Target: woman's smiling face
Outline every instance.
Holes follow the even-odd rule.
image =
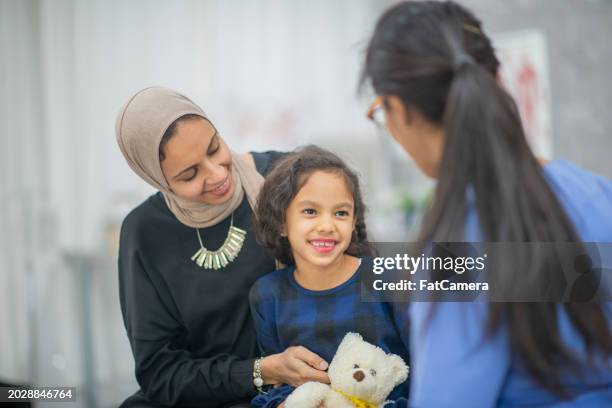
[[[337,172],[329,171],[316,171],[309,176],[306,182],[291,202],[287,210],[284,232],[287,235],[296,264],[305,263],[319,267],[325,267],[332,264],[342,257],[350,244],[355,221],[353,196],[343,176]]]
[[[175,133],[163,146],[163,160],[161,160],[161,169],[172,192],[183,199],[213,205],[223,204],[231,198],[235,188],[232,176],[232,157],[229,149],[210,122],[202,118],[191,118],[177,121]]]

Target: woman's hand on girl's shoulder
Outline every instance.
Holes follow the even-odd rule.
[[[284,383],[296,387],[308,381],[315,381],[327,384],[330,383],[328,375],[325,371],[329,365],[321,357],[302,346],[293,346],[280,353],[264,357],[261,363],[262,371],[262,376],[266,384],[271,384]]]

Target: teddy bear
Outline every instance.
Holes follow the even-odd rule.
[[[347,333],[340,344],[332,361],[329,366],[328,373],[331,385],[315,382],[308,382],[296,388],[285,401],[285,408],[317,408],[322,404],[327,408],[376,408],[384,406],[386,398],[395,387],[407,379],[409,369],[403,359],[397,355],[385,353],[382,349],[363,340],[362,336],[356,333]]]

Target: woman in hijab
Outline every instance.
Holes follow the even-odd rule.
[[[250,399],[265,384],[285,383],[295,385],[311,380],[327,382],[326,361],[303,347],[292,347],[279,354],[260,358],[248,303],[248,290],[257,278],[275,268],[275,261],[255,240],[251,223],[253,207],[264,176],[281,154],[277,152],[253,153],[239,155],[231,151],[201,109],[185,96],[167,88],[151,87],[140,91],[130,98],[120,111],[116,125],[117,142],[130,167],[144,180],[159,191],[129,213],[122,224],[119,254],[119,281],[121,309],[135,361],[135,374],[141,389],[123,403],[123,407],[176,406],[222,407],[247,405]]]

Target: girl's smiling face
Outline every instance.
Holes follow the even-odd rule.
[[[291,202],[286,213],[286,222],[282,232],[288,238],[296,265],[323,267],[329,266],[340,260],[351,243],[351,239],[355,224],[353,195],[341,173],[330,171],[316,171],[310,175],[305,183]]]

